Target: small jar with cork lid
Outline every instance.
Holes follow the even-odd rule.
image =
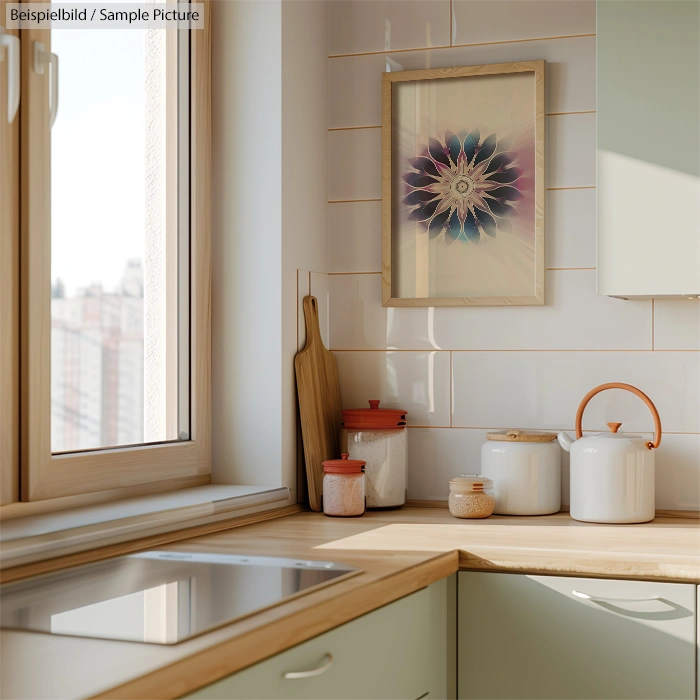
[[[493,492],[493,480],[480,475],[462,475],[450,480],[450,490],[448,503],[450,512],[456,518],[487,518],[493,513],[496,501]]]
[[[362,515],[365,511],[366,504],[364,467],[366,463],[362,460],[351,460],[348,453],[342,453],[341,459],[327,460],[323,462],[324,474],[322,492],[323,513],[329,516],[342,517],[354,517]]]

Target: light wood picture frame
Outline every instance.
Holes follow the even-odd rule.
[[[545,60],[383,73],[382,196],[382,291],[384,307],[503,305],[543,305],[545,301]]]

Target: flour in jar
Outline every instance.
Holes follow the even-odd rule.
[[[367,508],[393,507],[404,505],[406,496],[406,472],[407,468],[406,429],[396,429],[372,430],[343,429],[341,436],[341,448],[349,453],[351,459],[363,460],[367,463],[365,467]]]

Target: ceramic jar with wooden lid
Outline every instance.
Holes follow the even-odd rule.
[[[502,433],[487,433],[487,441],[481,448],[481,473],[494,481],[495,513],[503,515],[544,515],[558,512],[561,507],[561,453],[556,434],[512,430]]]

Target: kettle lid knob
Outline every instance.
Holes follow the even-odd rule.
[[[607,424],[609,428],[611,433],[617,433],[622,424],[623,423],[615,422],[608,422]]]

